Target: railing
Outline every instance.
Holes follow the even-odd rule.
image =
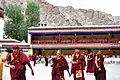
[[[76,43],[72,44],[58,44],[60,45],[54,44],[49,45],[51,44],[40,44],[42,45],[38,44],[32,44],[32,48],[75,48],[76,46],[80,46],[81,50],[83,48],[93,48],[91,49],[96,48],[100,48],[98,49],[102,48],[106,48],[109,49],[114,48],[118,48],[116,49],[120,48],[120,44],[116,43],[89,43],[81,44]]]
[[[78,40],[72,39],[74,40],[32,40],[32,42],[30,43],[35,44],[59,44],[57,43],[61,44],[74,43],[118,43],[120,41],[117,39],[113,39],[108,42],[108,40],[106,39],[93,39],[89,40],[85,39]]]

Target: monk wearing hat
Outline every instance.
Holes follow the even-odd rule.
[[[26,78],[25,73],[26,69],[25,65],[27,64],[30,68],[33,76],[34,74],[33,70],[29,62],[29,59],[28,58],[23,52],[19,50],[19,46],[18,45],[14,45],[12,46],[13,52],[7,55],[7,63],[8,63],[10,68],[10,72],[11,80],[26,80]]]
[[[85,61],[85,57],[82,53],[81,55],[78,47],[76,47],[75,50],[74,54],[72,56],[72,63],[71,74],[75,75],[74,76],[74,80],[85,80],[84,75],[85,64],[86,62]]]

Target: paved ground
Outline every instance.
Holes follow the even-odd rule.
[[[45,67],[44,64],[38,64],[34,67],[33,68],[35,72],[35,74],[36,75],[32,76],[29,68],[27,68],[26,72],[27,80],[51,80],[51,70],[52,69],[49,64],[49,67]],[[120,73],[120,64],[105,64],[105,66],[107,73],[106,72],[107,76],[107,80],[120,80],[120,75],[119,77]],[[4,69],[3,80],[10,80],[9,72],[9,68],[4,67]],[[85,72],[85,76],[86,80],[95,80],[93,74],[86,74]],[[66,80],[73,80],[72,75],[70,78],[68,75],[66,70],[65,72],[65,76]]]

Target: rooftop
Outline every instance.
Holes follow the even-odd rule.
[[[81,26],[33,26],[29,28],[29,30],[36,29],[41,29],[39,28],[43,29],[47,29],[50,28],[48,29],[57,28],[120,28],[120,25],[85,25]]]
[[[0,39],[0,42],[15,42],[20,43],[20,41],[13,39]]]

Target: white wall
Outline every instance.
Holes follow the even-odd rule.
[[[4,39],[3,38],[4,26],[4,19],[0,18],[0,39]]]
[[[31,44],[31,34],[28,33],[28,44]]]

